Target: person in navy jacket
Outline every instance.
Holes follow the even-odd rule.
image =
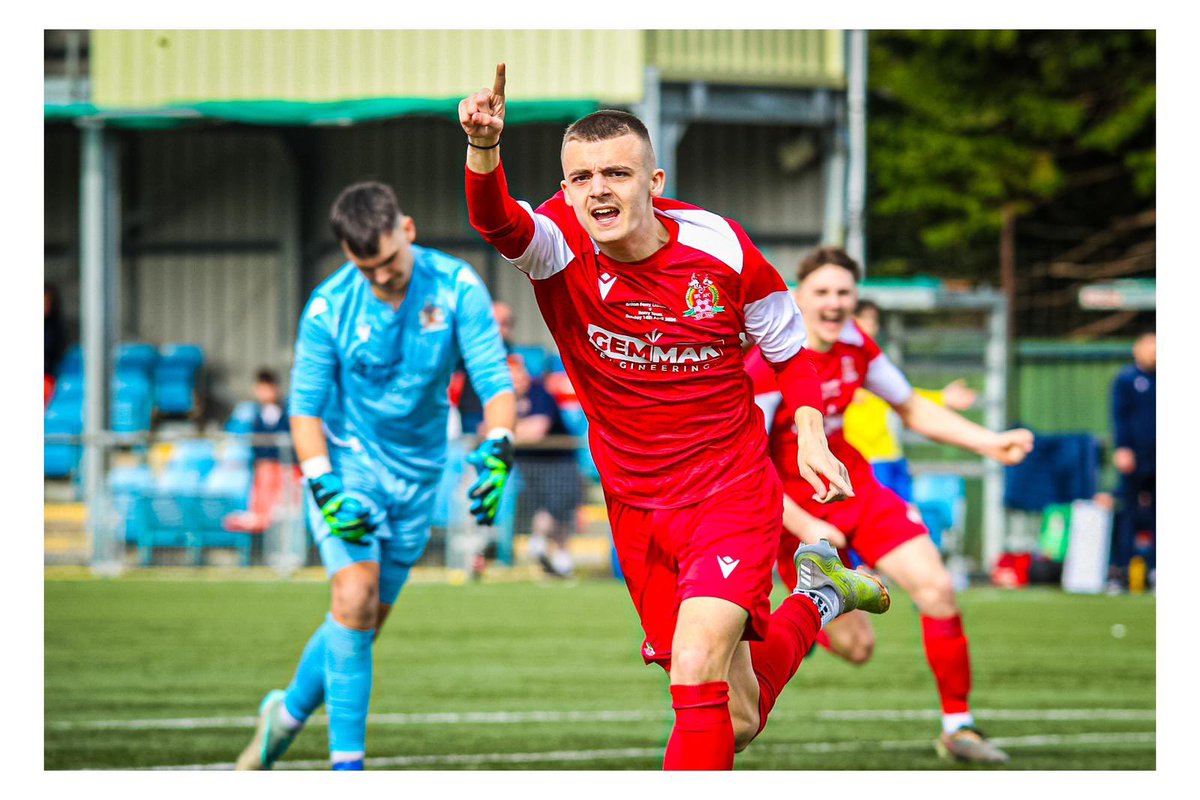
[[[1125,366],[1114,380],[1111,393],[1111,407],[1114,442],[1113,463],[1120,475],[1110,565],[1122,575],[1126,574],[1131,558],[1137,554],[1145,558],[1147,568],[1153,572],[1155,564],[1155,478],[1156,425],[1155,412],[1156,382],[1156,333],[1148,330],[1137,338],[1133,347],[1134,363]]]

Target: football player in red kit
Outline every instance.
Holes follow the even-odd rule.
[[[796,431],[788,415],[794,410],[758,351],[747,354],[747,366],[754,382],[757,401],[769,416],[769,450],[785,486],[784,530],[779,547],[779,571],[787,585],[796,585],[797,572],[791,558],[799,541],[827,540],[840,548],[853,548],[865,564],[899,585],[909,594],[921,614],[925,651],[941,697],[944,733],[936,742],[939,754],[956,759],[997,763],[1007,761],[1007,755],[978,732],[968,706],[971,677],[967,643],[950,575],[918,514],[895,493],[878,482],[865,458],[846,442],[841,426],[843,413],[860,386],[891,403],[907,427],[935,441],[955,445],[1011,466],[1020,463],[1033,448],[1033,435],[1026,429],[992,432],[914,393],[907,379],[851,318],[857,302],[858,264],[840,248],[826,247],[814,251],[801,262],[795,296],[807,327],[807,347],[820,380],[825,428],[832,453],[848,468],[856,496],[834,506],[814,503],[794,467]],[[865,616],[851,613],[830,624],[822,634],[830,650],[859,664],[869,658],[875,641],[872,628]]]
[[[493,89],[483,89],[460,102],[460,121],[467,136],[466,189],[471,224],[507,259],[525,273],[589,421],[589,442],[605,494],[618,558],[645,633],[641,654],[647,663],[659,663],[669,673],[675,722],[664,756],[664,769],[730,769],[736,751],[753,739],[823,624],[856,608],[881,614],[890,602],[881,584],[865,574],[844,569],[830,545],[803,547],[795,555],[807,577],[773,614],[768,603],[782,508],[781,484],[767,458],[764,425],[743,366],[742,337],[755,341],[796,413],[796,474],[809,484],[808,496],[820,505],[854,493],[844,467],[828,451],[819,405],[819,388],[806,353],[803,321],[781,278],[735,222],[685,203],[661,198],[666,176],[657,167],[646,126],[625,111],[601,111],[574,122],[563,135],[561,191],[536,209],[510,198],[498,150],[504,126],[504,65],[499,65]]]

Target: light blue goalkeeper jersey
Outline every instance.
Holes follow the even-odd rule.
[[[346,456],[366,461],[408,481],[427,481],[438,478],[444,466],[447,440],[448,383],[461,359],[483,403],[512,386],[504,349],[491,309],[491,295],[468,263],[440,252],[414,245],[413,275],[405,299],[397,310],[375,297],[369,282],[351,261],[346,263],[315,289],[302,314],[291,377],[290,414],[322,418],[330,444],[330,455],[336,469]]]

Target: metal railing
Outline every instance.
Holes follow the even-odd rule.
[[[110,575],[146,566],[265,566],[286,577],[302,567],[321,564],[305,519],[305,491],[288,434],[204,433],[177,431],[122,433],[104,432],[92,435],[45,434],[45,444],[78,449],[78,466],[57,487],[73,501],[83,500],[86,526],[77,532],[74,558],[54,558],[90,566],[96,573]],[[554,435],[534,444],[518,444],[516,463],[494,526],[479,526],[469,512],[468,490],[477,476],[465,459],[477,441],[471,436],[449,441],[446,466],[431,521],[431,536],[422,565],[439,565],[469,573],[477,570],[481,556],[510,567],[521,560],[515,544],[531,533],[541,511],[561,523],[551,535],[567,537],[580,527],[576,520],[587,497],[588,482],[578,464],[582,438]],[[81,473],[88,461],[82,457],[85,448],[96,448],[103,471],[94,497],[86,497]]]

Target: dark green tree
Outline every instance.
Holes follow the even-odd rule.
[[[1072,285],[1088,278],[1153,273],[1153,220],[1155,181],[1155,37],[1153,31],[988,31],[883,31],[870,34],[869,198],[869,254],[873,276],[927,274],[998,283],[998,240],[1006,212],[1016,219],[1019,329],[1021,333],[1065,333],[1080,317],[1058,314],[1048,330],[1036,309],[1073,303]],[[1064,266],[1060,255],[1077,257]]]

